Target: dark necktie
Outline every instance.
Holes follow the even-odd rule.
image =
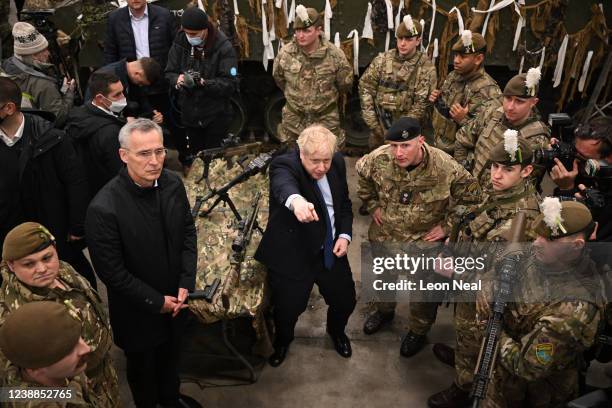
[[[331,270],[334,264],[333,243],[334,239],[333,235],[333,231],[329,214],[327,210],[327,206],[325,200],[316,180],[313,180],[315,191],[319,196],[323,205],[323,217],[325,221],[326,227],[326,234],[323,247],[324,261],[324,265],[326,269]]]

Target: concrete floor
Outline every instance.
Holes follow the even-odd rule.
[[[431,344],[439,341],[453,346],[452,308],[440,307],[437,321],[429,335],[429,345],[413,358],[407,359],[400,356],[399,351],[401,337],[406,331],[407,304],[400,304],[393,325],[374,335],[366,337],[361,330],[368,306],[360,300],[349,322],[347,333],[352,340],[353,356],[349,359],[341,358],[334,350],[331,342],[325,333],[325,316],[326,306],[316,289],[311,296],[309,309],[301,316],[296,329],[296,339],[291,346],[287,359],[279,368],[273,368],[263,363],[257,367],[258,380],[255,384],[229,387],[228,383],[207,378],[199,382],[184,382],[180,391],[198,400],[204,407],[297,408],[323,407],[327,408],[364,407],[370,408],[425,407],[428,396],[450,385],[455,371],[436,360],[431,351]],[[370,218],[358,215],[360,202],[355,193],[356,187],[355,158],[347,158],[349,186],[355,216],[353,241],[349,250],[349,257],[359,294],[360,278],[360,242],[365,239]],[[134,407],[125,377],[125,363],[122,352],[115,348],[113,352],[119,372],[122,397],[125,407]],[[596,364],[591,371],[590,382],[600,386],[611,385],[612,381],[603,374],[604,367]]]

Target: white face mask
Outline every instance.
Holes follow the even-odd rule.
[[[111,104],[108,108],[111,112],[116,113],[120,113],[124,110],[127,105],[127,101],[125,97],[117,101],[112,101],[105,97],[104,97],[107,101],[111,102]]]

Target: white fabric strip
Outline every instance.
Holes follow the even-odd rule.
[[[437,37],[434,41],[434,47],[432,57],[433,61],[435,61],[438,57],[439,53],[438,46],[438,41]]]
[[[463,31],[464,31],[464,24],[462,16],[460,11],[457,7],[453,7],[449,12],[449,14],[453,12],[456,12],[457,14],[459,34],[460,36]]]
[[[428,41],[428,47],[430,43],[431,45],[431,41],[434,27],[435,23],[436,9],[436,0],[432,0],[432,13],[431,24],[429,32]]]
[[[481,35],[485,36],[486,31],[487,29],[490,16],[490,13],[487,13],[484,23],[482,28]],[[489,8],[491,8],[495,5],[496,1],[495,0],[491,0]]]
[[[420,43],[420,47],[421,51],[425,51],[425,48],[423,44],[423,40],[425,23],[424,19],[422,19],[420,20],[421,28]]]
[[[199,8],[204,11],[205,11],[205,8],[202,2],[202,0],[198,0],[198,8]]]
[[[386,27],[390,30],[393,30],[394,26],[393,7],[391,1],[392,0],[385,0],[386,7],[387,13],[387,22],[388,26]]]
[[[522,74],[523,70],[524,62],[525,58],[524,54],[521,58],[519,68],[518,75]]]
[[[287,28],[289,28],[291,23],[295,21],[295,9],[296,7],[295,0],[292,0],[291,3],[287,20]]]
[[[336,32],[334,40],[334,45],[338,48],[340,48],[341,47],[340,34],[339,32]]]
[[[400,0],[397,13],[395,17],[395,28],[397,29],[399,26],[401,22],[401,13],[404,7],[404,0]]]
[[[476,13],[488,13],[500,10],[514,3],[514,0],[503,0],[502,2],[498,3],[493,7],[490,8],[486,10],[479,10],[473,7],[472,11]]]
[[[554,73],[553,78],[553,88],[557,87],[560,84],[562,76],[565,57],[569,39],[569,36],[566,34],[563,40],[558,53],[557,58],[557,62]]]
[[[353,38],[353,62],[354,74],[357,75],[359,74],[359,63],[358,65],[359,57],[359,35],[358,31],[355,29],[348,34],[347,38]]]
[[[325,37],[329,42],[331,33],[330,23],[333,16],[331,5],[329,0],[326,0],[325,10],[324,15],[324,31]]]
[[[233,0],[234,12],[235,15],[239,15],[239,10],[237,2],[237,0]]]
[[[514,5],[515,9],[515,12],[518,14],[519,18],[515,32],[515,35],[513,45],[513,51],[516,51],[520,37],[520,36],[522,29],[526,24],[525,20],[521,14],[519,6],[515,3]]]
[[[542,70],[544,64],[546,52],[546,47],[544,46],[541,51],[541,56],[540,60],[539,65],[540,70]]]
[[[367,10],[364,22],[364,25],[362,33],[362,38],[371,39],[373,39],[373,33],[372,24],[371,20],[372,6],[370,2],[368,2]]]
[[[262,41],[264,48],[262,58],[262,62],[265,70],[267,71],[269,60],[274,58],[274,52],[272,42],[270,39],[270,33],[267,27],[267,18],[265,10],[265,6],[268,0],[262,0],[261,6],[262,22]]]
[[[276,0],[275,5],[276,8],[281,8],[283,3],[283,0]]]
[[[582,74],[578,85],[578,89],[581,93],[584,89],[584,88],[590,65],[593,54],[593,50],[590,50],[587,55],[583,68]]]
[[[389,50],[390,42],[390,35],[391,31],[388,30],[386,34],[385,45],[385,52]]]

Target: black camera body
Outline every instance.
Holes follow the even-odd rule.
[[[560,160],[563,165],[568,171],[572,170],[574,160],[576,157],[576,151],[573,145],[562,141],[560,141],[552,145],[550,149],[539,149],[534,152],[534,164],[544,166],[547,171],[551,171],[556,164],[554,160],[556,158]]]
[[[183,75],[184,75],[184,80],[182,86],[184,88],[188,89],[192,89],[201,85],[201,73],[198,71],[192,69],[188,69]]]

